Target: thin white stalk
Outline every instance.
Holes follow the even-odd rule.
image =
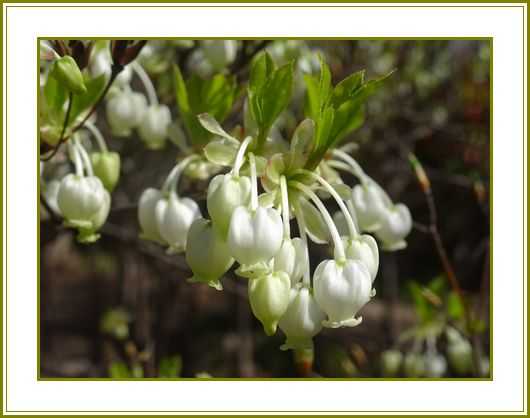
[[[304,271],[303,280],[303,285],[306,287],[310,287],[310,262],[309,255],[308,244],[305,219],[299,203],[297,200],[295,203],[295,213],[299,229],[300,237],[304,246],[305,256],[306,261],[307,259],[307,265]]]
[[[341,261],[345,259],[345,251],[343,243],[339,233],[335,224],[334,223],[332,218],[325,206],[315,193],[311,189],[305,185],[299,182],[292,182],[291,184],[296,188],[304,193],[313,201],[317,208],[321,213],[327,226],[330,233],[336,250],[338,255],[338,259]]]
[[[257,177],[255,157],[253,153],[249,153],[249,159],[251,178],[251,210],[254,211],[258,208],[258,198],[257,181]]]
[[[140,79],[146,91],[149,101],[150,105],[158,105],[158,100],[156,90],[150,78],[146,72],[140,64],[136,62],[133,62],[130,64],[132,68],[136,73]]]
[[[91,122],[87,120],[84,125],[84,129],[85,128],[90,131],[92,135],[95,139],[101,152],[104,153],[108,152],[108,148],[105,141],[103,136],[99,128]]]
[[[162,191],[167,192],[171,190],[176,190],[179,180],[183,172],[190,162],[199,158],[197,155],[192,155],[185,158],[174,166],[174,167],[167,176],[162,188]]]
[[[52,53],[56,59],[60,59],[61,57],[46,41],[41,41],[40,43],[40,47]]]
[[[240,169],[243,164],[246,150],[248,146],[252,140],[252,137],[248,136],[244,140],[241,144],[236,155],[233,168],[232,170],[232,174],[237,177],[239,174]]]
[[[290,224],[289,203],[287,185],[286,178],[282,175],[280,179],[280,187],[282,203],[282,214],[284,230],[284,238],[291,238],[290,228]]]
[[[346,201],[346,202],[349,212],[355,225],[357,231],[359,231],[360,230],[357,218],[356,211],[354,207],[352,199],[351,198]]]
[[[74,143],[71,140],[69,143],[68,141],[68,146],[70,157],[73,161],[75,167],[75,171],[77,176],[82,177],[83,175],[83,164],[78,150]]]
[[[346,162],[352,169],[352,173],[359,178],[360,182],[364,182],[365,178],[367,177],[362,168],[353,157],[343,151],[339,149],[335,149],[331,152],[334,156]]]
[[[351,238],[356,238],[359,233],[355,223],[347,208],[342,199],[333,187],[323,178],[315,173],[308,170],[299,170],[299,172],[308,175],[320,183],[335,200],[336,201],[346,220]]]
[[[92,165],[88,154],[84,147],[81,145],[80,141],[76,139],[75,141],[75,145],[77,148],[84,164],[87,175],[88,176],[94,176]]]

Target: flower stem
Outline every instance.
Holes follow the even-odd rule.
[[[308,170],[299,170],[298,172],[308,175],[317,181],[327,190],[336,201],[346,220],[351,238],[356,238],[359,234],[355,224],[351,215],[343,201],[339,195],[333,187],[324,179],[320,176],[313,172]]]
[[[174,166],[174,167],[167,176],[162,188],[162,191],[166,192],[171,190],[176,189],[177,186],[182,173],[189,164],[194,160],[198,159],[198,156],[194,154],[185,158]]]
[[[87,152],[83,146],[81,144],[77,138],[75,140],[75,146],[76,146],[78,150],[82,160],[85,166],[85,171],[86,169],[87,176],[94,176],[92,165],[89,157]]]
[[[84,127],[85,128],[90,131],[93,136],[95,139],[101,152],[104,153],[108,152],[108,148],[101,132],[97,127],[96,125],[89,121],[86,121]]]
[[[146,72],[140,64],[136,62],[133,62],[130,64],[132,68],[136,73],[140,79],[146,91],[149,101],[150,105],[158,105],[158,100],[156,91],[152,82],[150,78]]]
[[[346,162],[350,166],[352,170],[351,172],[363,183],[367,177],[364,171],[354,158],[350,156],[350,155],[339,149],[334,149],[332,152],[333,155]]]
[[[258,198],[257,183],[257,179],[256,166],[255,157],[253,153],[249,153],[249,159],[251,178],[251,210],[255,211],[258,207]]]
[[[236,155],[232,172],[233,175],[238,176],[242,165],[243,165],[245,153],[248,146],[252,140],[252,137],[248,136],[244,140],[241,144]]]
[[[80,156],[79,151],[76,146],[70,142],[68,144],[68,149],[70,154],[70,158],[73,160],[75,168],[76,175],[82,177],[83,175],[83,164]]]
[[[310,262],[309,255],[308,244],[305,219],[299,203],[298,201],[294,202],[295,206],[295,213],[299,229],[300,237],[303,243],[307,264],[305,271],[304,269],[303,281],[303,285],[310,288]]]
[[[291,235],[290,230],[290,222],[289,205],[287,185],[286,178],[282,175],[280,179],[280,186],[282,202],[282,214],[284,230],[284,238],[290,238]]]
[[[342,261],[346,258],[345,253],[344,246],[339,233],[335,225],[331,216],[325,206],[315,193],[311,189],[305,185],[299,182],[292,182],[291,184],[296,188],[306,194],[314,203],[322,215],[330,233],[336,250],[338,255],[338,259]]]

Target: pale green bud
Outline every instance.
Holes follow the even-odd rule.
[[[369,301],[371,296],[372,282],[370,274],[364,263],[355,260],[347,259],[344,263],[333,260],[324,260],[317,267],[314,273],[314,292],[315,298],[322,310],[327,314],[328,318],[323,324],[325,327],[336,328],[344,326],[347,327],[353,327],[359,325],[362,321],[362,317],[356,317],[358,311]]]
[[[420,354],[413,353],[409,353],[405,356],[404,363],[404,372],[407,377],[416,378],[424,376],[426,367],[425,366],[425,362],[424,357]]]
[[[238,206],[245,206],[249,204],[251,192],[251,183],[249,177],[239,176],[235,176],[231,174],[221,174],[214,177],[209,184],[207,196],[207,208],[214,225],[224,238],[227,236],[231,218],[234,211]]]
[[[471,373],[473,365],[472,360],[472,349],[471,344],[466,340],[462,338],[458,340],[448,341],[447,351],[447,355],[449,363],[456,374],[461,375],[467,375]]]
[[[286,311],[279,321],[279,326],[286,336],[285,344],[281,346],[282,350],[292,349],[299,350],[309,349],[313,348],[312,338],[322,330],[322,322],[325,318],[325,315],[318,305],[312,294],[311,290],[305,287],[299,285],[290,290],[290,298],[289,305]]]
[[[70,56],[63,56],[55,61],[50,74],[55,78],[74,94],[79,94],[87,92],[82,74],[75,60]]]
[[[381,372],[384,377],[396,377],[399,373],[403,359],[403,354],[398,350],[392,349],[384,351],[381,355]]]
[[[248,290],[250,304],[253,312],[256,317],[262,324],[267,335],[273,335],[276,331],[279,320],[288,308],[290,292],[290,280],[286,273],[280,272],[275,272],[249,281]]]
[[[205,40],[200,43],[205,57],[209,62],[214,70],[220,70],[222,69],[234,61],[237,53],[237,41],[233,40]]]
[[[218,290],[222,290],[220,279],[232,265],[234,260],[230,254],[228,246],[223,239],[213,227],[211,221],[201,218],[193,222],[188,232],[186,252],[186,260],[194,275],[190,280],[192,282],[203,282]]]
[[[117,184],[120,174],[120,167],[121,163],[119,154],[115,152],[95,152],[91,154],[91,160],[94,173],[102,182],[105,188],[110,192],[112,192]]]

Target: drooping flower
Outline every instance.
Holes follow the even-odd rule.
[[[91,154],[91,160],[94,172],[94,173],[102,182],[104,186],[109,192],[113,191],[118,181],[120,174],[120,155],[115,152],[95,152]]]
[[[391,251],[405,248],[407,246],[405,239],[412,229],[412,218],[408,208],[405,204],[398,203],[387,210],[386,214],[381,221],[380,228],[375,233],[376,237],[383,243],[383,249]]]
[[[153,188],[147,188],[142,194],[139,200],[138,209],[138,218],[141,229],[141,237],[145,239],[161,243],[165,241],[160,234],[157,222],[156,213],[156,208],[159,201],[163,198],[163,194],[160,190]]]
[[[159,199],[156,205],[155,210],[156,225],[160,235],[168,246],[171,252],[182,252],[186,247],[188,231],[192,223],[197,219],[201,217],[201,213],[197,204],[194,200],[184,197],[178,197],[175,192],[170,192],[169,196]]]
[[[212,226],[211,221],[200,218],[194,221],[188,232],[186,252],[186,260],[194,275],[188,281],[206,283],[210,286],[222,291],[220,279],[226,271],[230,268],[234,261],[226,243],[220,235]]]
[[[277,210],[273,208],[268,208],[258,207],[254,212],[245,206],[240,206],[235,209],[231,219],[228,234],[228,245],[233,256],[240,264],[247,265],[251,265],[263,262],[268,262],[279,250],[281,246],[283,233],[282,220]]]
[[[364,263],[370,273],[373,282],[377,274],[379,266],[379,252],[377,244],[375,240],[372,236],[365,234],[353,238],[351,237],[342,237],[347,258],[350,259],[359,261]]]
[[[155,150],[163,148],[168,135],[168,129],[171,122],[171,114],[169,108],[164,105],[151,104],[147,109],[143,118],[138,127],[138,133],[145,144],[147,148]]]
[[[309,349],[313,347],[312,338],[322,330],[322,322],[325,318],[325,314],[320,308],[313,296],[311,290],[304,286],[298,285],[290,289],[289,305],[286,311],[279,321],[279,326],[286,336],[286,341],[281,347],[282,350],[293,349]]]
[[[387,198],[378,185],[373,180],[367,179],[362,183],[352,188],[352,201],[355,208],[358,222],[362,231],[372,232],[377,230],[380,228],[382,220],[386,217],[387,209],[391,203]]]
[[[344,261],[326,260],[322,261],[316,269],[314,275],[314,292],[315,298],[319,305],[329,318],[323,322],[324,327],[337,328],[343,326],[352,327],[361,323],[363,317],[357,317],[357,312],[370,300],[372,285],[371,275],[364,263],[355,260],[347,259]]]
[[[224,238],[227,236],[231,218],[234,211],[238,206],[246,206],[250,203],[251,187],[251,183],[249,178],[245,176],[237,176],[230,174],[221,174],[214,177],[209,184],[207,196],[207,208],[214,225]]]
[[[147,108],[147,102],[145,96],[139,93],[133,92],[129,90],[124,90],[116,93],[111,96],[107,102],[106,109],[107,118],[113,135],[120,137],[126,137],[131,135],[133,129],[137,127],[143,119]]]
[[[278,322],[288,308],[290,293],[290,280],[286,273],[282,272],[274,272],[249,281],[248,290],[250,304],[253,312],[256,317],[262,324],[267,335],[273,335],[276,331]]]
[[[281,248],[274,258],[274,270],[286,272],[290,278],[292,286],[300,281],[305,272],[308,267],[307,251],[303,242],[300,238],[294,238],[292,239],[284,239]]]

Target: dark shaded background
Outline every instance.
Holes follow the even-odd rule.
[[[176,152],[170,143],[164,152],[148,151],[137,138],[122,140],[107,138],[110,147],[122,155],[122,177],[113,197],[113,209],[99,241],[90,247],[77,244],[71,231],[63,229],[44,217],[41,223],[40,321],[41,377],[105,377],[113,367],[113,375],[118,377],[121,363],[127,364],[135,376],[158,377],[161,359],[167,368],[182,366],[181,377],[191,377],[204,372],[215,377],[297,377],[291,353],[277,349],[283,340],[281,333],[271,338],[265,336],[259,323],[251,315],[246,297],[246,283],[243,279],[225,278],[225,291],[218,292],[205,286],[187,284],[185,280],[190,274],[182,257],[165,255],[163,249],[137,239],[136,202],[145,187],[158,187],[174,163]],[[307,42],[310,47],[323,51],[331,67],[335,83],[356,70],[366,69],[368,78],[377,77],[393,69],[397,70],[369,102],[364,126],[351,137],[361,146],[355,155],[367,173],[383,185],[393,199],[408,204],[415,222],[428,224],[428,212],[424,196],[406,158],[409,151],[414,151],[423,164],[431,180],[439,218],[439,229],[461,285],[486,321],[489,304],[489,186],[490,50],[488,41],[444,41],[363,40]],[[381,253],[381,268],[376,280],[377,296],[363,310],[364,324],[353,329],[325,330],[316,337],[315,372],[325,377],[378,376],[377,363],[380,353],[392,345],[401,332],[417,321],[405,283],[412,280],[425,284],[443,272],[430,235],[413,228],[406,250],[395,253]],[[181,189],[198,199],[204,210],[204,193],[207,183],[184,183]],[[163,98],[172,105],[171,94],[164,94],[168,89],[164,71],[154,75]],[[312,269],[326,256],[326,249],[312,246]],[[185,67],[188,52],[175,48],[173,59]],[[102,322],[117,327],[120,339],[102,331]],[[104,112],[100,112],[97,125],[107,132]],[[486,352],[489,339],[486,331],[479,341]],[[244,80],[244,69],[236,68],[238,72]]]

